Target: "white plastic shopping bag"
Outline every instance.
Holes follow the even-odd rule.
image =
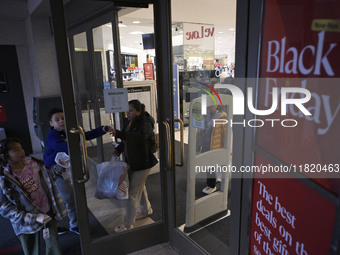
[[[95,195],[96,198],[100,199],[116,197],[116,198],[121,200],[124,199],[128,199],[129,180],[128,177],[128,165],[120,160],[119,157],[113,156],[110,162],[103,162],[97,165],[97,169],[98,177],[96,190]]]
[[[70,159],[68,155],[64,152],[59,152],[56,154],[55,161],[59,166],[66,168],[69,168],[70,166]]]
[[[70,159],[69,155],[64,152],[59,152],[56,154],[55,161],[59,166],[60,166],[66,169],[62,172],[62,176],[64,180],[68,180],[72,182],[72,174],[70,164]]]

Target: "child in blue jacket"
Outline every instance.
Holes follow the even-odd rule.
[[[55,158],[58,152],[64,152],[68,155],[68,150],[67,139],[65,131],[65,126],[63,110],[55,108],[49,112],[49,123],[51,127],[46,139],[46,144],[45,142],[46,150],[43,156],[43,160],[45,164],[50,170],[51,174],[55,178],[55,183],[64,202],[66,206],[68,212],[69,220],[69,231],[79,234],[78,223],[74,199],[74,195],[72,183],[70,179],[63,179],[62,173],[67,169],[62,167],[55,162]],[[108,132],[112,133],[113,129],[111,126],[101,126],[97,128],[84,133],[87,140],[93,139],[99,137]]]

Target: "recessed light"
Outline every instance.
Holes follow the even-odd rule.
[[[118,27],[127,27],[127,25],[120,23],[119,22]]]
[[[140,24],[142,22],[136,20],[136,21],[131,22],[134,24]]]
[[[220,32],[217,33],[222,34],[224,33],[220,31]]]
[[[228,30],[233,31],[235,30],[235,28],[231,28]]]

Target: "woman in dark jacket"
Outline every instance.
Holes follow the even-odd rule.
[[[123,152],[126,160],[129,165],[131,173],[129,179],[130,183],[129,190],[129,202],[123,224],[115,228],[116,233],[132,228],[135,221],[135,219],[140,219],[150,215],[153,213],[148,197],[145,185],[148,175],[152,167],[156,165],[158,161],[152,152],[152,148],[155,142],[153,132],[154,124],[154,120],[150,114],[145,111],[145,105],[137,100],[129,101],[129,110],[127,114],[129,122],[122,131],[116,130],[112,133],[115,137],[120,138],[124,141],[115,150],[114,154],[118,155]]]

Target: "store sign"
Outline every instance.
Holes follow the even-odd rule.
[[[209,51],[213,52],[214,51],[215,37],[215,29],[213,25],[207,24],[185,23],[183,23],[183,32],[184,46],[193,48],[197,51],[206,50],[204,51]],[[209,61],[213,60],[213,56],[211,59],[209,57],[202,60]],[[205,65],[208,66],[212,63],[210,62],[204,62]]]
[[[200,29],[201,30],[190,31],[192,32],[186,32],[186,38],[187,40],[202,39],[208,37],[213,37],[214,33],[214,27],[210,28],[205,27],[202,25]]]

